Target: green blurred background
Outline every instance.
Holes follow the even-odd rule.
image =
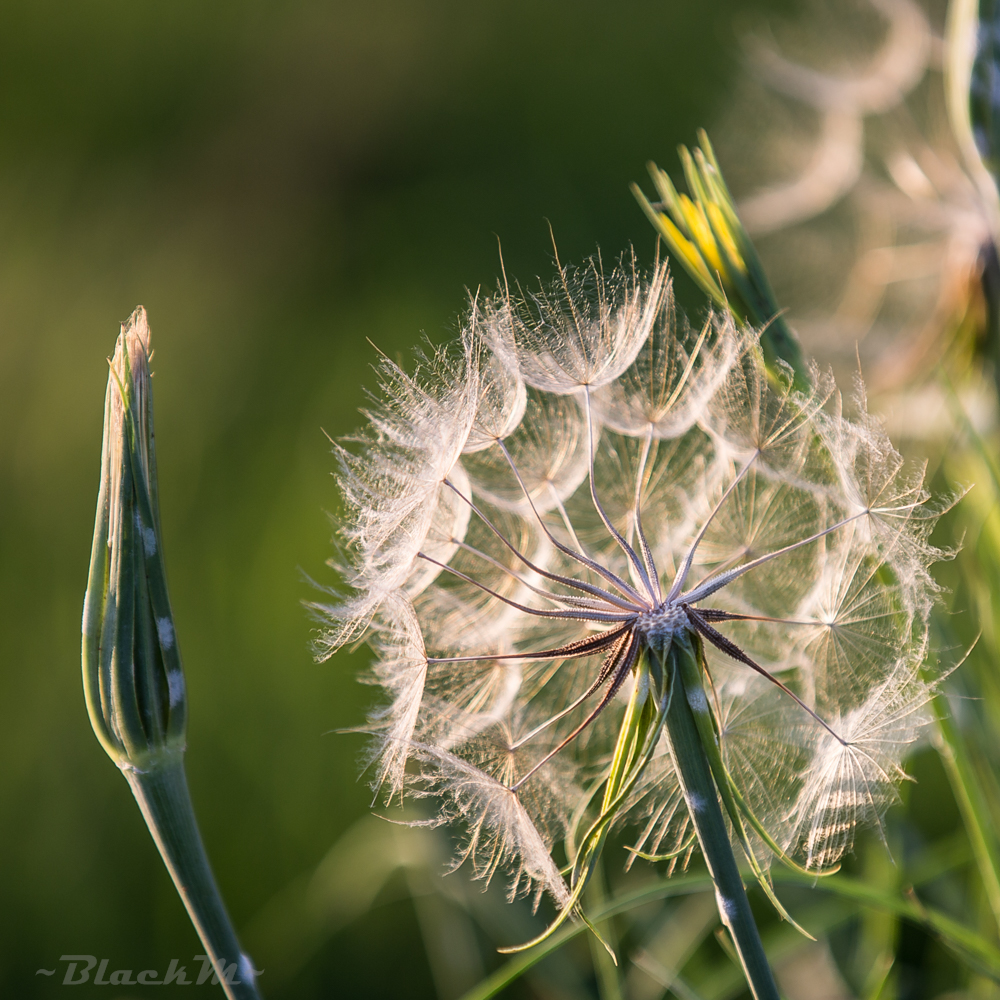
[[[373,693],[353,680],[365,653],[313,663],[302,573],[331,584],[328,515],[336,503],[327,440],[354,428],[375,353],[367,338],[392,355],[452,331],[467,290],[495,283],[500,237],[508,273],[523,280],[551,273],[550,219],[564,260],[580,260],[599,246],[612,257],[634,242],[642,260],[652,259],[653,235],[627,190],[650,156],[674,170],[676,145],[716,118],[740,59],[733,20],[777,6],[726,0],[635,2],[508,2],[241,3],[9,0],[0,6],[0,698],[4,722],[0,735],[0,996],[61,997],[62,953],[108,956],[111,968],[160,969],[201,951],[126,786],[91,734],[79,681],[79,628],[97,491],[106,364],[121,321],[141,302],[153,328],[157,437],[166,558],[190,696],[189,775],[203,834],[236,925],[247,932],[274,898],[303,878],[369,806],[370,791],[356,773],[361,740],[330,731],[360,722]],[[270,997],[425,997],[435,993],[410,900],[388,891],[381,905],[325,942],[293,978],[262,990]],[[86,986],[71,995],[138,996],[147,990]],[[247,939],[259,968],[268,968],[267,938]]]

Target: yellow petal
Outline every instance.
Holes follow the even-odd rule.
[[[743,274],[747,274],[747,268],[720,207],[711,201],[707,205],[707,212],[713,228],[723,244],[731,260]]]
[[[697,246],[711,271],[716,272],[725,277],[726,271],[710,227],[701,206],[693,203],[687,195],[681,195],[680,201],[686,224]]]
[[[715,278],[706,265],[704,260],[695,245],[685,237],[669,217],[663,213],[659,213],[658,217],[661,230],[669,245],[688,267],[693,272],[706,284],[716,289],[716,294],[721,297],[721,291]]]

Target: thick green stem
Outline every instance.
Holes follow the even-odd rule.
[[[196,822],[186,779],[181,750],[161,755],[145,771],[123,766],[123,772],[128,780],[148,827],[227,996],[232,1000],[260,1000],[251,959],[241,949],[213,876]]]
[[[683,682],[681,657],[688,657],[697,670],[696,653],[688,640],[675,637],[667,655],[667,667],[672,689],[666,719],[666,731],[678,776],[704,857],[715,885],[717,902],[722,922],[730,932],[753,995],[758,1000],[779,1000],[779,995],[744,888],[721,809],[716,788]],[[700,689],[693,695],[703,697],[705,693]]]

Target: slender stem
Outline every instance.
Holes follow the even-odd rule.
[[[157,758],[146,771],[122,768],[152,836],[229,1000],[260,1000],[251,959],[241,949],[212,873],[196,822],[184,770],[182,751],[176,750]]]
[[[675,636],[667,655],[670,683],[674,688],[667,711],[666,731],[680,784],[708,867],[715,885],[720,918],[730,932],[755,1000],[778,1000],[779,995],[744,888],[720,806],[717,792],[683,684],[681,657],[688,657],[697,670],[696,654],[689,641]]]

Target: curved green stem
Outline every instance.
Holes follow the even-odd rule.
[[[212,873],[196,822],[186,779],[181,750],[158,757],[147,770],[142,771],[129,767],[122,768],[160,853],[229,1000],[260,1000],[251,959],[241,949]]]

